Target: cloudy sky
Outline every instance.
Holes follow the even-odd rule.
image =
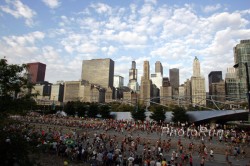
[[[0,58],[6,57],[9,63],[19,64],[31,62],[41,62],[47,65],[45,80],[54,83],[58,80],[79,80],[81,76],[81,68],[82,60],[102,58],[112,58],[115,62],[115,74],[124,76],[126,86],[128,82],[129,69],[131,68],[131,61],[136,61],[138,72],[138,79],[142,74],[142,68],[143,61],[148,60],[150,63],[151,73],[154,73],[155,61],[161,61],[164,69],[164,76],[169,77],[169,68],[179,68],[180,72],[180,84],[192,76],[192,65],[194,57],[197,56],[201,64],[201,71],[207,80],[208,74],[212,71],[218,70],[223,71],[223,79],[228,67],[232,67],[234,63],[233,54],[233,47],[243,39],[250,39],[250,3],[246,0],[187,0],[100,0],[98,1],[76,0],[0,0]]]

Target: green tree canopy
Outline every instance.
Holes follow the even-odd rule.
[[[87,117],[93,118],[97,117],[96,116],[99,112],[98,103],[90,103],[90,104],[87,115],[89,116]]]
[[[79,117],[84,117],[87,110],[88,109],[86,105],[88,105],[86,103],[78,101],[77,101],[75,102],[74,103],[74,107],[76,112],[74,113],[78,112],[77,113]]]
[[[152,112],[151,116],[149,117],[155,121],[157,121],[159,123],[165,121],[166,118],[165,111],[161,106],[156,106],[152,109],[154,109]]]
[[[28,79],[28,75],[27,66],[26,64],[19,65],[13,64],[8,64],[6,59],[0,59],[0,103],[1,113],[5,112],[5,113],[9,112],[8,113],[12,112],[19,113],[25,111],[30,110],[32,106],[36,105],[35,104],[34,100],[31,99],[31,96],[30,91],[33,86],[34,85],[30,83]],[[18,95],[18,100],[17,98]]]
[[[188,122],[189,120],[188,116],[185,109],[182,107],[175,107],[175,109],[173,111],[172,116],[173,114],[172,121],[176,123],[177,122],[182,122],[180,123]]]
[[[66,115],[75,115],[75,111],[76,113],[75,109],[75,105],[73,101],[68,101],[64,107],[64,111],[68,114]]]
[[[140,104],[137,108],[138,109],[134,109],[131,113],[132,118],[136,121],[139,120],[144,121],[146,119],[145,110]]]
[[[99,108],[99,112],[103,119],[107,119],[111,118],[110,111],[110,106],[105,104],[106,105],[101,105]]]
[[[29,83],[28,78],[27,64],[18,65],[14,64],[8,64],[6,59],[1,59],[0,62],[0,96],[5,96],[3,97],[10,96],[11,96],[15,98],[17,97],[17,94],[23,90],[25,90],[31,86]]]

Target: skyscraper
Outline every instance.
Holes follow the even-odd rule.
[[[124,86],[124,77],[123,77],[119,75],[114,75],[114,78],[113,87],[118,88],[120,88]]]
[[[144,61],[143,70],[143,76],[141,78],[140,95],[140,101],[144,103],[145,104],[150,104],[149,102],[145,103],[145,101],[149,101],[151,97],[152,92],[151,91],[152,82],[149,77],[150,73],[150,68],[149,61]]]
[[[185,101],[187,105],[191,104],[192,98],[191,99],[192,94],[191,91],[192,93],[191,88],[191,81],[192,80],[188,79],[184,82],[184,91]]]
[[[148,80],[149,80],[150,76],[149,78],[150,74],[150,66],[149,61],[144,61],[143,70],[143,79]]]
[[[246,83],[247,75],[246,70],[245,63],[247,63],[248,70],[249,72],[250,70],[249,65],[250,67],[250,40],[241,40],[239,44],[237,44],[234,48],[234,61],[236,65],[234,66],[237,66],[236,71],[237,78],[239,81],[239,92],[240,98],[247,98],[247,94],[246,96],[247,90],[247,81]],[[248,73],[249,74],[250,72]]]
[[[129,71],[129,83],[135,81],[137,81],[137,75],[136,62],[134,61],[132,61],[132,65],[130,70]]]
[[[164,105],[168,105],[171,104],[172,98],[172,87],[170,86],[170,82],[168,77],[163,77],[163,83],[161,87],[160,88],[160,104]]]
[[[160,88],[162,87],[163,81],[163,69],[162,65],[160,61],[157,61],[155,64],[155,73],[153,74],[151,74],[151,78],[153,86],[152,87],[152,97],[155,98],[154,101],[155,102],[159,103],[160,101],[160,97],[159,99],[160,93]]]
[[[209,95],[213,95],[212,92],[212,83],[218,83],[222,81],[222,71],[211,71],[208,76],[209,86]]]
[[[153,74],[151,74],[151,78],[153,85],[154,83],[159,90],[161,86],[162,86],[163,80],[163,69],[162,65],[160,61],[157,61],[155,64],[155,73]]]
[[[46,69],[46,65],[42,63],[38,62],[34,62],[36,63],[29,63],[27,64],[29,76],[30,81],[33,83],[45,82],[44,81]]]
[[[155,64],[155,73],[160,73],[162,77],[163,75],[163,67],[160,61],[157,61]]]
[[[82,77],[81,75],[82,80],[85,80],[92,84],[97,84],[104,88],[108,88],[109,87],[113,88],[114,70],[114,62],[112,59],[106,58],[108,59],[97,59],[87,60],[83,60],[82,65]]]
[[[134,61],[132,61],[132,65],[130,70],[129,71],[129,81],[128,86],[131,90],[135,91],[135,92],[139,90],[139,85],[137,81],[137,75],[136,62]]]
[[[237,78],[235,70],[232,66],[231,68],[228,68],[227,71],[225,78],[225,88],[226,96],[226,100],[231,101],[235,101],[239,99],[239,80]]]
[[[192,104],[195,105],[206,105],[206,96],[205,83],[205,79],[200,73],[200,63],[197,57],[196,56],[193,62],[193,76],[191,78],[191,90]]]
[[[195,58],[193,62],[193,76],[195,77],[199,77],[200,75],[200,63],[197,57],[195,55]]]
[[[177,68],[171,68],[173,69],[169,69],[170,84],[172,88],[172,93],[173,97],[178,97],[178,95],[179,89],[178,91],[179,85],[179,69]]]

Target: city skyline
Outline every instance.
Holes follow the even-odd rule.
[[[9,63],[21,64],[25,63],[40,62],[46,64],[46,73],[45,80],[54,83],[59,80],[70,81],[81,79],[81,69],[83,60],[87,60],[105,58],[110,58],[115,61],[115,75],[121,75],[124,79],[124,85],[128,84],[131,62],[135,60],[136,64],[139,84],[143,71],[143,63],[146,59],[150,64],[150,72],[154,74],[155,69],[154,62],[161,61],[163,68],[163,77],[169,77],[169,69],[174,68],[178,68],[180,73],[180,84],[192,76],[192,65],[194,57],[197,56],[201,64],[201,72],[205,78],[206,87],[208,90],[208,74],[212,71],[222,71],[222,77],[225,78],[227,68],[234,66],[234,60],[233,47],[242,40],[250,38],[250,12],[248,3],[244,0],[238,1],[228,1],[224,0],[214,1],[210,0],[202,2],[196,0],[188,1],[177,1],[138,0],[122,2],[112,1],[93,1],[89,2],[77,0],[68,1],[50,0],[31,1],[9,0],[0,1],[0,16],[2,20],[0,35],[0,58],[6,57]]]

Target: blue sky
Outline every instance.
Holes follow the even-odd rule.
[[[228,67],[232,67],[234,63],[233,54],[233,47],[243,39],[250,39],[250,3],[246,0],[239,0],[235,1],[229,0],[153,0],[101,0],[97,1],[77,0],[1,0],[0,5],[0,58],[6,57],[9,63],[19,64],[38,61],[47,64],[46,76],[45,79],[50,82],[54,83],[58,80],[79,80],[81,76],[81,68],[82,60],[101,58],[112,58],[115,62],[115,74],[124,76],[126,86],[128,82],[129,69],[131,68],[131,61],[135,60],[137,64],[139,83],[142,73],[143,61],[148,60],[150,63],[151,73],[154,73],[155,61],[161,61],[164,69],[164,77],[169,76],[169,68],[179,68],[180,72],[180,84],[192,76],[192,65],[194,57],[197,56],[200,61],[202,75],[207,79],[209,72],[218,70],[223,71],[223,79]]]

